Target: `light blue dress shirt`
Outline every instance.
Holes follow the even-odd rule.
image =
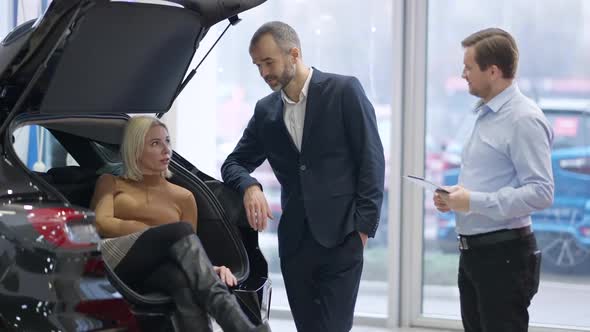
[[[503,229],[520,228],[531,224],[531,212],[551,207],[553,200],[554,186],[551,162],[551,146],[553,134],[550,124],[538,106],[521,93],[515,82],[487,103],[479,102],[476,109],[478,115],[470,138],[464,146],[462,153],[462,164],[458,183],[470,191],[470,213],[456,213],[457,233],[464,235],[480,234]]]

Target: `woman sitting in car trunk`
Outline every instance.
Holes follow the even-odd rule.
[[[108,238],[101,242],[102,259],[111,267],[120,279],[132,288],[141,291],[163,291],[174,299],[182,331],[212,331],[207,313],[211,314],[225,331],[270,331],[267,325],[255,327],[244,314],[236,300],[225,284],[232,286],[236,284],[236,279],[228,268],[212,266],[195,232],[197,227],[197,205],[191,192],[166,180],[169,175],[168,167],[171,156],[170,139],[166,126],[155,117],[140,116],[130,119],[125,130],[121,150],[124,167],[123,175],[119,177],[108,174],[103,175],[98,179],[91,205],[95,211],[97,228],[102,237]]]

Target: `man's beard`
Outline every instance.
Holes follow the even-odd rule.
[[[267,82],[267,83],[272,90],[276,92],[281,90],[282,89],[292,81],[295,76],[295,65],[293,65],[290,69],[288,65],[286,65],[280,77],[278,78],[275,76],[270,76],[266,78]],[[277,82],[277,84],[273,86],[268,83],[269,79],[278,81]]]

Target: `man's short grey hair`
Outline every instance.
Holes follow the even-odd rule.
[[[278,21],[272,21],[264,24],[255,32],[250,42],[249,51],[251,52],[254,47],[265,34],[270,34],[279,47],[287,54],[292,48],[297,48],[301,51],[300,39],[299,38],[296,31],[286,23]]]

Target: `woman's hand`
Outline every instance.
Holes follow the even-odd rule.
[[[236,286],[237,284],[237,280],[235,276],[233,274],[230,269],[224,266],[213,266],[214,270],[222,281],[227,285],[231,287]]]

